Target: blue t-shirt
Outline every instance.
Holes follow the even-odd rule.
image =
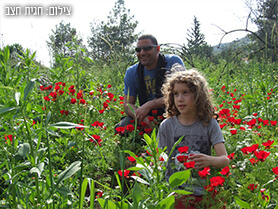
[[[137,97],[139,89],[138,78],[137,68],[139,63],[133,65],[127,69],[124,80],[124,95],[128,95],[132,96]],[[148,70],[144,67],[144,78],[149,101],[154,99],[155,94],[155,90],[156,74],[157,68],[156,68],[152,70]],[[184,68],[184,65],[182,60],[179,56],[170,54],[165,54],[165,57],[167,64],[165,67],[166,68],[166,72],[170,70],[174,64],[179,64],[183,66]]]

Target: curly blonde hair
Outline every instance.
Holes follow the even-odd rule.
[[[209,90],[207,82],[204,76],[199,72],[195,69],[186,70],[185,68],[180,65],[174,65],[171,70],[171,73],[167,75],[164,83],[161,90],[164,95],[166,110],[165,116],[166,118],[179,115],[180,114],[174,103],[174,95],[173,91],[175,83],[185,83],[193,94],[193,98],[195,105],[195,110],[200,120],[203,121],[204,125],[207,125],[211,119],[215,115],[215,111],[212,100],[212,97]]]

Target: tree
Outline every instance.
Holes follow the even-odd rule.
[[[56,58],[57,56],[68,57],[74,57],[76,53],[76,47],[72,47],[75,46],[82,46],[82,39],[78,37],[76,30],[77,29],[70,27],[70,23],[66,24],[62,21],[57,26],[56,24],[56,29],[52,30],[52,34],[49,37],[49,41],[47,41],[47,45],[49,49],[52,59],[54,68],[57,64]]]
[[[130,11],[125,8],[124,0],[117,0],[112,10],[107,18],[107,22],[103,21],[99,23],[91,23],[91,36],[88,40],[88,44],[91,51],[90,56],[95,60],[105,60],[111,58],[115,52],[125,57],[135,53],[130,51],[132,44],[138,39],[138,34],[135,34],[135,30],[138,24],[138,21],[134,20],[134,16],[130,16]]]
[[[209,46],[205,40],[205,36],[202,32],[201,34],[200,23],[197,19],[195,15],[194,17],[193,22],[193,27],[192,27],[189,29],[187,29],[188,33],[187,34],[188,37],[186,38],[188,42],[187,44],[187,48],[190,53],[190,54],[201,57],[211,57],[212,53],[212,49],[213,50],[211,46]]]
[[[278,16],[278,5],[277,0],[257,0],[256,8],[251,10],[253,11],[254,17],[252,18],[253,22],[257,25],[258,29],[257,33],[255,34],[260,38],[256,41],[260,49],[264,49],[264,54],[268,57],[272,59],[272,61],[276,61],[277,59],[278,37],[278,30],[277,26]]]

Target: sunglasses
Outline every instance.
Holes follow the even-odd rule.
[[[157,47],[157,45],[149,45],[141,47],[136,47],[135,50],[137,53],[140,53],[142,49],[145,51],[149,51],[153,48]]]

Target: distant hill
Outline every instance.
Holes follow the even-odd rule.
[[[244,45],[250,44],[252,42],[248,35],[240,39],[238,39],[228,43],[221,43],[219,47],[219,45],[213,46],[213,53],[217,54],[218,53],[219,53],[224,50],[229,49],[232,47],[235,48],[237,48]]]

